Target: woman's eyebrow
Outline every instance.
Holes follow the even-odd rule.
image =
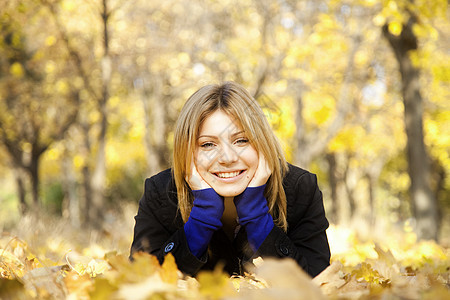
[[[217,136],[209,135],[201,135],[196,139],[204,138],[208,138],[217,139],[218,137]]]
[[[204,138],[208,138],[217,139],[220,137],[213,135],[201,135],[196,139]],[[238,135],[245,133],[245,132],[243,129],[242,131],[236,132],[231,134],[230,136],[233,138]]]
[[[245,133],[245,131],[243,130],[232,134],[231,133],[231,137],[234,137],[241,134]]]

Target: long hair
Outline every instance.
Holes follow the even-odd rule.
[[[266,184],[266,188],[264,193],[268,203],[269,211],[276,225],[286,231],[287,227],[287,211],[286,196],[282,184],[283,178],[287,171],[287,163],[280,145],[259,105],[246,89],[234,82],[226,82],[222,84],[204,86],[194,93],[184,104],[177,121],[174,136],[173,167],[172,171],[178,194],[178,204],[183,221],[187,222],[193,203],[193,196],[187,183],[186,178],[191,169],[191,158],[196,148],[196,142],[202,122],[215,111],[220,110],[235,118],[240,124],[250,142],[257,152],[263,154],[267,161],[272,172]]]

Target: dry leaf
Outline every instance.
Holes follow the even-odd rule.
[[[176,264],[175,259],[171,253],[168,253],[165,257],[160,273],[161,279],[165,282],[171,284],[176,284],[179,277],[178,269]]]
[[[318,285],[324,294],[329,295],[336,291],[339,288],[346,284],[346,277],[343,271],[343,266],[341,262],[337,261],[333,261],[330,266],[329,266],[312,280],[316,285]]]
[[[176,293],[176,286],[167,283],[162,280],[158,273],[153,275],[142,281],[138,283],[128,284],[122,284],[119,289],[116,296],[120,299],[140,300],[149,299],[153,294],[158,293]]]
[[[264,289],[240,289],[240,299],[253,299],[257,300],[274,299],[281,299],[285,300],[296,299],[321,300],[325,299],[325,297],[317,286],[317,285],[312,282],[311,277],[302,270],[294,260],[286,258],[286,259],[279,259],[267,258],[262,265],[255,270],[256,277],[262,279],[267,283],[268,287]]]

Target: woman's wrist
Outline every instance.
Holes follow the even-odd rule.
[[[263,242],[273,228],[274,227],[274,223],[269,211],[266,198],[264,196],[265,184],[257,187],[247,187],[242,194],[236,196],[234,200],[239,219],[239,223],[243,225],[246,229],[248,240],[252,250],[256,251]]]
[[[192,209],[189,218],[184,227],[185,233],[189,248],[194,255],[198,257],[202,256],[206,250],[212,236],[215,231],[222,227],[221,218],[223,214],[224,208],[223,198],[219,195],[211,188],[206,188],[208,189],[193,190],[194,200]]]
[[[248,187],[240,194],[235,197],[234,201],[240,222],[244,222],[245,223],[247,219],[253,218],[268,212],[267,200],[264,196],[264,191],[266,186],[265,184],[257,187]]]

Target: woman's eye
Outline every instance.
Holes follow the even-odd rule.
[[[248,143],[249,142],[248,139],[244,138],[242,138],[235,141],[235,143],[239,145],[244,145]]]
[[[200,147],[204,149],[206,149],[214,147],[214,144],[210,142],[204,142],[206,143],[202,143]]]

